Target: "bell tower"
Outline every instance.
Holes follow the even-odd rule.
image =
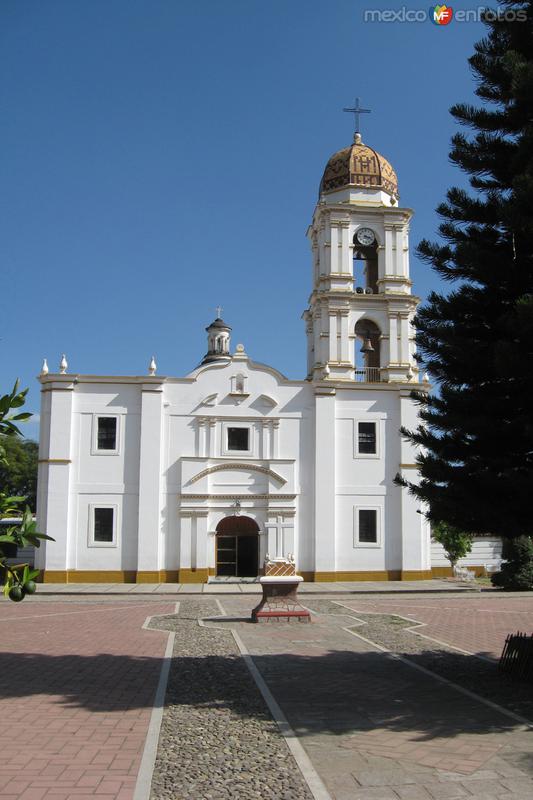
[[[385,158],[362,141],[361,134],[356,132],[352,144],[332,155],[327,164],[320,184],[319,197],[308,233],[312,251],[312,288],[308,307],[303,316],[306,323],[307,345],[307,379],[314,381],[329,380],[368,383],[387,382],[409,382],[417,379],[418,370],[414,357],[414,335],[412,321],[419,299],[411,294],[411,281],[409,275],[409,224],[413,211],[400,206],[396,172]],[[362,109],[347,109],[361,113]]]

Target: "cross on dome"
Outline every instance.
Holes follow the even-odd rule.
[[[353,108],[343,108],[343,112],[353,113],[355,120],[355,134],[360,134],[360,115],[364,113],[371,113],[371,110],[362,108],[359,103],[359,98],[357,97]]]

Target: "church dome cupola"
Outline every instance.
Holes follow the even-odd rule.
[[[333,154],[327,164],[320,185],[320,195],[350,187],[384,191],[396,200],[398,197],[398,182],[396,174],[390,163],[381,154],[362,142],[361,133],[355,132],[353,144]]]
[[[226,324],[220,316],[221,310],[220,307],[217,311],[217,318],[206,328],[208,343],[208,350],[202,361],[202,365],[217,362],[228,362],[231,360],[230,349],[230,337],[231,327]]]

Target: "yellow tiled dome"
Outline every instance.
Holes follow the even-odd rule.
[[[360,135],[356,133],[353,144],[333,154],[327,163],[320,186],[320,192],[328,192],[350,186],[366,188],[378,188],[398,198],[398,182],[396,174],[390,163],[381,155],[366,144],[362,143]]]

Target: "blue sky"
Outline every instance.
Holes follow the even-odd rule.
[[[364,9],[401,9],[404,3],[336,0],[90,0],[2,0],[0,7],[0,100],[3,120],[0,134],[1,390],[7,391],[16,377],[30,387],[28,409],[39,412],[37,374],[44,356],[55,371],[64,351],[71,371],[94,374],[145,374],[151,354],[156,354],[159,374],[182,375],[194,368],[205,352],[205,329],[219,303],[233,328],[232,345],[243,342],[249,354],[295,378],[305,375],[305,335],[301,317],[310,291],[310,255],[305,234],[316,200],[319,181],[329,155],[352,141],[353,117],[340,110],[359,96],[372,113],[363,117],[363,139],[390,159],[399,176],[401,204],[415,209],[411,241],[434,237],[438,221],[434,211],[449,186],[465,179],[448,161],[449,140],[457,128],[447,109],[455,102],[472,100],[475,86],[466,60],[485,30],[480,23],[365,23]],[[423,297],[437,284],[435,276],[411,254],[414,290]],[[428,10],[423,2],[405,4],[405,9]],[[35,421],[24,428],[28,436],[38,435]],[[454,10],[475,5],[453,2]]]

